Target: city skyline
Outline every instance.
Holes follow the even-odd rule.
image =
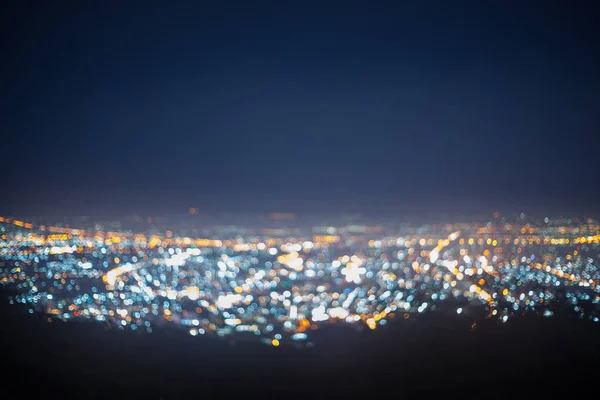
[[[10,0],[0,13],[0,286],[2,381],[6,396],[167,400],[176,399],[483,398],[524,399],[589,397],[594,391],[600,363],[600,77],[599,4],[597,0],[378,0],[249,0],[201,1],[128,0],[119,2]]]
[[[305,229],[269,229],[247,230],[231,225],[225,230],[215,228],[192,237],[181,235],[172,227],[142,231],[125,230],[115,226],[110,232],[97,223],[92,229],[81,226],[56,226],[0,217],[0,284],[11,292],[10,303],[25,305],[30,313],[43,312],[58,320],[92,320],[116,329],[151,331],[171,326],[188,331],[191,336],[213,335],[233,341],[255,339],[274,347],[284,344],[319,345],[312,340],[313,331],[330,328],[336,321],[356,328],[374,330],[396,319],[418,319],[422,313],[433,311],[468,316],[474,320],[471,330],[488,318],[504,322],[532,313],[549,318],[558,310],[572,309],[578,318],[600,323],[600,272],[594,263],[600,238],[600,223],[592,219],[532,219],[523,214],[509,221],[496,213],[490,221],[416,226],[323,225]]]

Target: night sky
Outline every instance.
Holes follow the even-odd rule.
[[[600,14],[591,2],[478,1],[344,2],[215,1],[211,2],[52,2],[12,1],[1,17],[2,47],[0,120],[2,173],[0,208],[2,212],[42,213],[52,209],[92,214],[99,211],[164,213],[184,211],[192,205],[206,211],[383,211],[395,214],[412,210],[453,211],[509,209],[598,212],[600,157],[600,48],[596,26]]]

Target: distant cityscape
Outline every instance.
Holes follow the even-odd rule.
[[[527,312],[549,317],[567,307],[580,318],[598,322],[600,315],[600,222],[592,218],[529,217],[523,213],[507,217],[497,213],[479,221],[432,224],[399,223],[388,219],[365,224],[365,218],[307,218],[287,213],[266,214],[236,223],[204,217],[193,207],[179,220],[137,216],[110,221],[83,217],[60,221],[40,218],[0,217],[0,281],[8,302],[22,304],[30,313],[44,312],[49,321],[93,320],[114,328],[148,332],[170,326],[185,330],[192,336],[209,335],[237,340],[259,340],[268,345],[315,345],[312,332],[338,322],[361,329],[384,329],[388,321],[418,319],[421,314],[436,310],[473,318],[473,330],[480,318],[497,320],[501,324]]]

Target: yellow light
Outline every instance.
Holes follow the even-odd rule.
[[[503,293],[504,297],[505,296],[508,294],[508,290],[509,289],[505,288],[502,293]]]
[[[279,344],[279,340],[275,339],[272,340],[272,344],[274,347],[278,347],[280,343]]]
[[[376,323],[374,319],[372,318],[371,318],[366,321],[366,322],[368,326],[371,330],[374,330],[376,327]]]

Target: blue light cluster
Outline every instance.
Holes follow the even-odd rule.
[[[343,229],[331,228],[336,234],[301,234],[291,237],[252,236],[218,237],[207,239],[141,233],[93,231],[34,225],[2,217],[0,221],[0,283],[17,294],[10,301],[27,305],[30,311],[42,311],[64,320],[90,319],[122,329],[151,331],[161,325],[170,324],[182,327],[192,335],[250,335],[274,346],[289,342],[309,342],[312,331],[334,321],[375,329],[394,318],[409,319],[431,310],[450,309],[457,315],[467,315],[478,309],[502,323],[523,312],[533,312],[548,317],[553,316],[557,304],[567,304],[581,317],[597,322],[600,309],[600,273],[597,267],[600,234],[583,235],[563,230],[544,231],[530,225],[505,227],[498,230],[475,224],[448,225],[409,232],[360,229],[361,234],[343,234]]]

